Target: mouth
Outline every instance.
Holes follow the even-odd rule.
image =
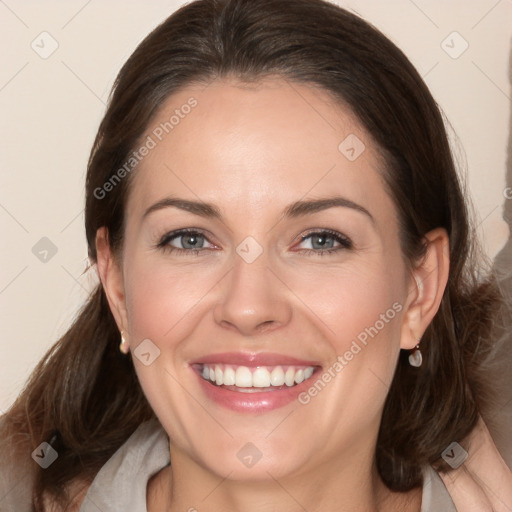
[[[203,379],[217,386],[221,386],[225,388],[235,388],[234,391],[245,392],[259,392],[294,387],[311,378],[315,370],[315,366],[308,366],[304,367],[296,366],[263,366],[251,367],[240,365],[230,365],[229,364],[203,364],[198,366],[197,370]]]
[[[194,362],[190,366],[199,379],[200,386],[208,398],[213,402],[226,408],[239,412],[250,412],[259,413],[276,409],[284,406],[296,400],[299,394],[311,384],[313,377],[322,367],[315,362],[311,361],[303,361],[288,357],[270,354],[238,354],[219,354],[206,357],[201,361]]]

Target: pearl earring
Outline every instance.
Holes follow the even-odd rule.
[[[410,352],[408,360],[409,360],[409,364],[414,367],[420,367],[422,364],[422,355],[419,346],[421,339],[417,339],[418,343],[414,349]]]
[[[125,335],[124,331],[121,331],[121,342],[119,346],[119,348],[120,352],[124,354],[128,354],[129,350],[129,345],[125,337]]]

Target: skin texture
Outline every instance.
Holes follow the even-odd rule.
[[[374,456],[380,418],[400,349],[413,349],[439,307],[449,268],[446,232],[440,228],[428,234],[428,254],[411,272],[401,253],[396,210],[380,176],[383,164],[373,141],[349,111],[333,101],[327,93],[312,87],[270,78],[248,86],[226,78],[207,85],[192,85],[168,98],[149,127],[146,136],[193,95],[198,105],[148,153],[135,172],[128,201],[122,255],[114,256],[108,247],[108,235],[103,228],[97,234],[98,271],[120,330],[124,331],[132,351],[147,338],[160,349],[160,356],[148,367],[134,357],[135,368],[146,396],[171,440],[171,466],[156,476],[148,486],[148,510],[264,510],[421,510],[421,491],[394,495],[385,489],[375,470]],[[233,412],[207,399],[189,363],[206,355],[221,352],[272,352],[318,362],[324,370],[330,367],[364,329],[374,325],[396,303],[401,309],[307,406],[295,401],[283,407],[259,414]],[[340,196],[365,208],[371,216],[351,207],[335,207],[289,219],[281,214],[292,202]],[[193,227],[206,236],[199,252],[176,253],[156,247],[167,232]],[[172,206],[144,215],[149,207],[169,196],[215,204],[222,218],[206,218]],[[353,241],[349,249],[334,243],[335,253],[311,246],[312,238],[300,238],[325,229],[336,231]],[[352,162],[337,147],[349,134],[356,134],[366,149]],[[264,252],[249,264],[235,250],[248,235],[255,239]],[[244,467],[236,453],[250,441],[263,455],[254,467]],[[179,248],[181,238],[171,242]]]

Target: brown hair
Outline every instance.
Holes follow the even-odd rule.
[[[423,366],[418,370],[410,367],[402,354],[386,403],[379,434],[376,458],[382,480],[393,490],[405,491],[421,484],[421,466],[434,462],[452,441],[463,439],[474,427],[487,388],[480,368],[489,351],[491,318],[497,303],[497,289],[491,279],[478,279],[465,199],[454,165],[441,114],[426,85],[403,53],[376,29],[353,14],[322,0],[198,0],[181,8],[145,38],[120,71],[91,153],[87,173],[85,223],[90,259],[96,261],[95,235],[99,227],[107,226],[113,250],[122,249],[124,210],[130,179],[123,179],[101,199],[97,191],[122,167],[163,101],[172,93],[192,82],[205,82],[230,75],[244,82],[272,75],[322,88],[350,108],[373,138],[388,163],[383,174],[399,213],[403,254],[412,266],[424,254],[424,234],[437,227],[445,227],[450,237],[451,271],[441,307],[422,340]],[[44,440],[51,440],[60,456],[53,465],[37,473],[34,502],[38,510],[43,492],[65,501],[65,485],[78,477],[89,481],[140,423],[153,415],[139,385],[130,359],[118,353],[119,334],[101,286],[97,288],[71,327],[39,364],[8,416],[10,429],[24,434],[30,451]]]

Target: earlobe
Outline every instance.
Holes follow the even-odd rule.
[[[97,260],[96,269],[100,280],[108,300],[110,308],[120,331],[127,330],[127,318],[123,276],[120,266],[110,246],[109,241],[108,231],[106,227],[102,227],[97,230],[95,243],[96,243]]]
[[[447,283],[449,274],[449,239],[445,228],[436,228],[425,235],[426,249],[424,257],[414,269],[412,274],[410,294],[411,299],[405,313],[402,327],[401,348],[410,350],[416,347],[423,334],[439,309]]]

